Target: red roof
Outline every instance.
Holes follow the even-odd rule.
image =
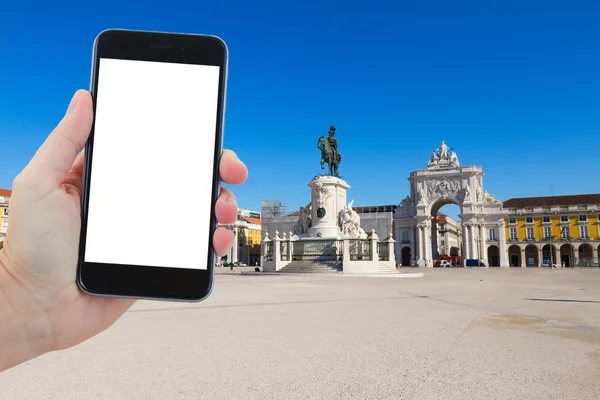
[[[10,197],[12,192],[11,190],[5,189],[0,189],[0,196],[6,197]]]
[[[252,224],[261,225],[261,220],[256,218],[246,217],[245,219],[250,223]]]
[[[438,213],[437,215],[437,219],[439,223],[443,224],[447,223],[446,215],[442,213]]]

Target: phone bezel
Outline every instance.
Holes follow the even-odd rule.
[[[83,176],[82,211],[80,242],[78,259],[77,282],[81,290],[91,295],[110,297],[179,301],[201,301],[210,295],[213,286],[215,258],[212,241],[213,233],[217,226],[215,214],[215,204],[220,188],[219,162],[222,150],[228,61],[228,50],[223,40],[215,36],[115,29],[110,29],[99,33],[94,42],[90,85],[95,115],[100,58],[112,58],[145,61],[153,61],[220,66],[219,87],[213,170],[211,214],[209,230],[207,269],[188,269],[133,265],[94,263],[84,261],[90,186],[94,183],[91,180],[94,133],[94,123],[85,150],[85,156]]]

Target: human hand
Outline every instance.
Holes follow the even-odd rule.
[[[81,202],[83,159],[82,149],[88,139],[93,119],[93,108],[91,96],[87,91],[80,90],[75,94],[63,119],[38,150],[30,162],[14,181],[10,205],[10,222],[4,246],[0,253],[0,371],[50,351],[69,348],[103,331],[115,322],[135,301],[127,299],[92,297],[80,291],[76,283],[76,276],[81,218]],[[242,184],[247,177],[247,168],[232,151],[225,150],[220,161],[220,180],[230,184]],[[234,193],[223,187],[215,206],[217,222],[227,224],[237,220],[237,206]],[[219,226],[213,235],[213,246],[217,256],[226,255],[233,243],[233,232]]]

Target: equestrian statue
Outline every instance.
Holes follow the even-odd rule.
[[[331,126],[329,132],[329,137],[320,136],[318,140],[318,147],[321,151],[321,162],[320,160],[321,169],[324,169],[324,164],[327,163],[329,168],[329,175],[332,176],[339,177],[338,167],[342,160],[342,156],[338,152],[338,143],[335,134],[336,129],[335,126]]]

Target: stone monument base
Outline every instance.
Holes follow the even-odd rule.
[[[340,211],[346,206],[346,191],[351,187],[343,180],[333,176],[316,176],[308,185],[311,189],[311,195],[312,213],[311,217],[312,225],[308,230],[308,237],[315,239],[341,239],[342,236],[338,221]]]

